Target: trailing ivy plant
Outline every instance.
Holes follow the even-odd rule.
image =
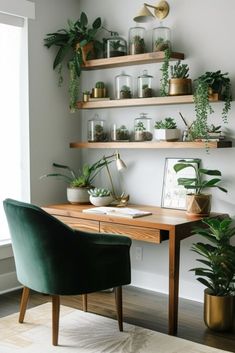
[[[214,112],[209,101],[210,95],[214,93],[218,93],[220,98],[224,101],[224,104],[221,115],[224,123],[228,123],[227,122],[228,113],[231,108],[231,82],[228,73],[223,73],[219,70],[214,72],[206,72],[202,75],[198,77],[195,81],[194,101],[195,105],[196,119],[194,126],[194,130],[198,137],[207,137],[208,125],[208,116]]]
[[[160,82],[160,96],[167,96],[168,94],[169,76],[169,62],[171,54],[171,52],[169,48],[168,48],[164,50],[164,60],[161,68],[162,76]]]

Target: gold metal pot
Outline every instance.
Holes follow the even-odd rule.
[[[233,327],[234,314],[235,302],[235,296],[215,296],[210,294],[207,288],[204,293],[204,321],[207,327],[212,330],[219,331],[230,331]]]
[[[92,88],[92,97],[95,98],[105,98],[107,94],[106,89],[107,88]]]
[[[185,95],[192,94],[192,80],[187,78],[183,79],[178,78],[174,78],[169,80],[169,95],[175,96],[178,95]]]
[[[185,212],[189,215],[195,216],[207,216],[210,214],[211,206],[211,195],[209,194],[198,194],[200,195],[194,194],[189,194],[187,195],[186,196],[186,204],[187,212]]]

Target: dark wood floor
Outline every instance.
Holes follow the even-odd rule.
[[[158,332],[167,333],[167,296],[153,292],[130,287],[123,288],[124,310],[124,321],[143,327],[158,331]],[[187,300],[180,300],[179,309],[179,325],[177,336],[188,340],[233,352],[235,352],[235,330],[231,333],[218,333],[208,330],[205,326],[203,320],[203,311],[202,304]],[[114,293],[100,292],[88,295],[88,311],[110,317],[115,318]],[[0,318],[13,313],[18,312],[21,291],[14,291],[0,296]],[[30,298],[29,307],[34,307],[50,300],[48,296],[41,295],[33,292]],[[62,297],[62,304],[81,309],[81,296],[74,296],[72,297]]]

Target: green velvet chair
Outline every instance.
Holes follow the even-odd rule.
[[[17,275],[19,282],[24,286],[21,300],[19,322],[23,323],[30,289],[42,293],[52,295],[52,345],[58,345],[60,295],[83,295],[83,309],[87,310],[87,294],[114,287],[119,330],[123,331],[122,302],[122,285],[130,284],[130,257],[129,252],[131,241],[128,237],[101,233],[97,234],[74,230],[36,206],[7,198],[3,203],[11,235]]]

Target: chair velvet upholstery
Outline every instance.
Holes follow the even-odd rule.
[[[6,199],[3,203],[12,239],[12,244],[16,267],[17,279],[26,287],[32,289],[38,292],[53,295],[75,295],[88,293],[129,284],[131,280],[130,273],[130,257],[129,253],[131,241],[128,237],[109,234],[95,233],[90,233],[72,229],[40,208],[34,205],[10,199]]]

